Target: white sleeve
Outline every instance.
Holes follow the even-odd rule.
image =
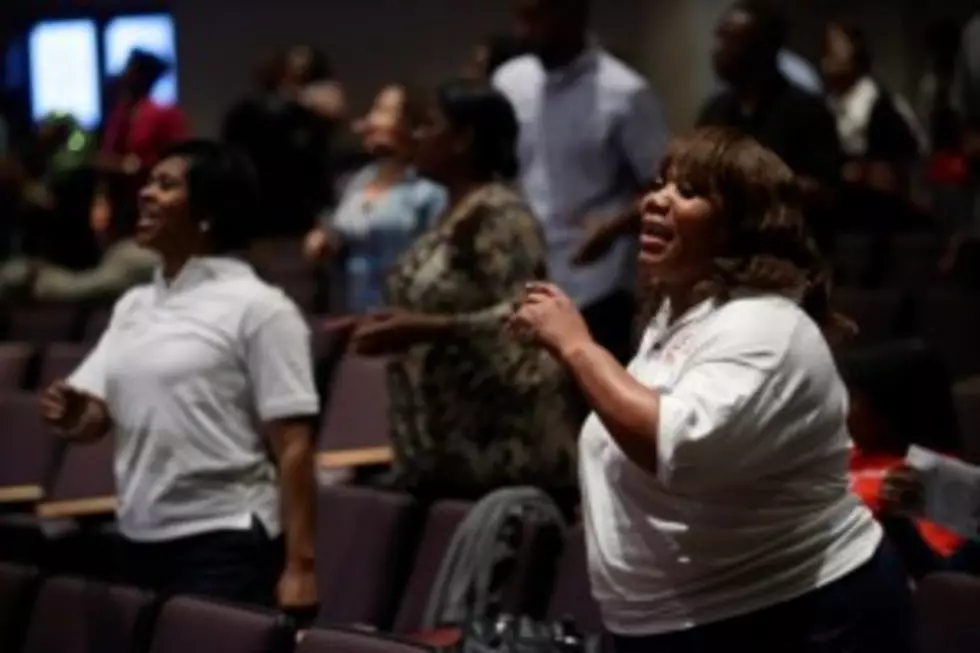
[[[682,491],[699,491],[719,487],[762,471],[767,459],[775,453],[775,443],[760,442],[759,434],[771,414],[764,397],[785,354],[785,348],[781,342],[768,343],[762,338],[753,338],[754,342],[722,342],[719,336],[718,342],[709,344],[682,375],[674,387],[660,393],[659,412],[657,476],[664,485]]]
[[[110,319],[94,348],[88,353],[81,363],[65,381],[68,385],[103,400],[106,399],[107,354],[116,344],[115,337],[121,317],[127,313],[133,305],[139,288],[134,288],[119,298],[113,308]]]
[[[254,408],[262,421],[317,415],[319,409],[319,402],[314,379],[310,330],[296,307],[290,303],[285,302],[261,320],[249,333],[246,344],[246,364],[253,393]]]
[[[66,380],[67,385],[96,397],[104,401],[106,392],[106,353],[113,345],[111,322],[100,337],[97,344],[86,356],[81,363]]]

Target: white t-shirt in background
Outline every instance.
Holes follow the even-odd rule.
[[[269,420],[317,414],[319,404],[314,382],[309,328],[295,305],[279,290],[260,280],[249,265],[233,259],[213,257],[190,260],[168,286],[158,274],[155,282],[132,289],[117,302],[110,322],[98,344],[67,382],[104,400],[113,419],[119,528],[123,535],[137,541],[163,541],[224,529],[248,529],[257,518],[272,536],[281,532],[277,473],[260,427]]]
[[[649,326],[629,372],[642,383],[661,392],[656,476],[629,461],[594,413],[584,424],[580,445],[580,468],[591,583],[608,629],[620,635],[645,635],[677,631],[755,611],[789,600],[842,577],[870,560],[882,537],[880,527],[857,497],[848,490],[849,436],[846,427],[847,395],[821,331],[795,303],[781,296],[761,295],[718,303],[706,300],[668,326],[669,308],[665,307]]]

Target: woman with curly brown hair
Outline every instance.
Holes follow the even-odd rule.
[[[909,591],[900,562],[884,544],[880,527],[848,487],[847,393],[835,367],[824,333],[835,326],[820,259],[808,236],[804,211],[808,196],[787,166],[774,154],[740,132],[707,127],[672,142],[659,180],[641,201],[640,267],[649,285],[650,315],[639,351],[626,370],[594,342],[571,301],[551,284],[531,283],[509,326],[552,352],[571,371],[593,409],[580,438],[580,472],[592,587],[617,653],[733,650],[763,652],[911,651],[914,644]]]

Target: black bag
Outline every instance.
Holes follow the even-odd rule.
[[[502,615],[496,618],[477,619],[468,623],[463,632],[457,653],[601,653],[601,636],[597,635],[584,636],[580,633],[571,619],[564,619],[558,622],[536,622],[526,617],[515,617],[511,615]]]

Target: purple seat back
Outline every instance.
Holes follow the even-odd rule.
[[[271,614],[236,608],[191,597],[176,597],[165,603],[156,622],[149,653],[268,653],[277,649],[283,639],[283,633],[276,617]]]
[[[43,486],[54,449],[55,437],[44,423],[41,417],[38,399],[34,396],[17,394],[15,395],[0,395],[0,474],[0,487],[42,485]]]
[[[394,631],[400,633],[412,633],[418,631],[421,626],[427,603],[441,564],[454,533],[471,508],[472,503],[459,501],[442,501],[433,505],[426,517],[408,581],[401,599],[395,622]]]
[[[916,594],[922,653],[975,653],[980,650],[980,579],[962,574],[941,573],[929,576],[922,580]]]
[[[66,501],[107,497],[115,494],[115,485],[113,465],[114,457],[114,440],[111,434],[95,442],[66,446],[60,454],[57,467],[45,490],[44,502]]]
[[[386,366],[384,362],[356,356],[345,356],[340,362],[333,379],[322,425],[318,438],[318,450],[323,451],[332,451],[389,445],[389,404],[387,388]]]
[[[96,343],[101,337],[109,323],[111,315],[111,310],[100,310],[90,314],[85,323],[85,327],[83,335],[84,342],[91,343]]]
[[[296,647],[295,653],[426,653],[432,650],[427,647],[396,640],[396,639],[373,633],[350,630],[316,629],[306,632]]]
[[[123,653],[135,650],[147,637],[153,601],[152,595],[144,591],[70,577],[55,577],[42,584],[35,602],[22,653]]]
[[[548,619],[553,620],[569,617],[573,619],[580,630],[586,633],[600,633],[603,629],[599,609],[592,595],[587,569],[586,546],[583,526],[579,524],[569,530],[566,537],[565,546],[558,563],[554,587],[548,609]]]
[[[318,621],[326,625],[364,624],[384,629],[390,626],[400,586],[399,581],[405,578],[409,562],[410,542],[415,534],[415,525],[418,514],[416,503],[410,496],[348,486],[325,486],[319,490],[318,515],[317,575],[320,587],[321,609]]]
[[[0,392],[14,392],[23,389],[29,364],[34,355],[35,347],[27,343],[0,343]]]
[[[7,340],[40,343],[75,340],[79,334],[81,323],[80,313],[78,309],[72,306],[60,305],[19,307],[10,313],[7,332]]]

